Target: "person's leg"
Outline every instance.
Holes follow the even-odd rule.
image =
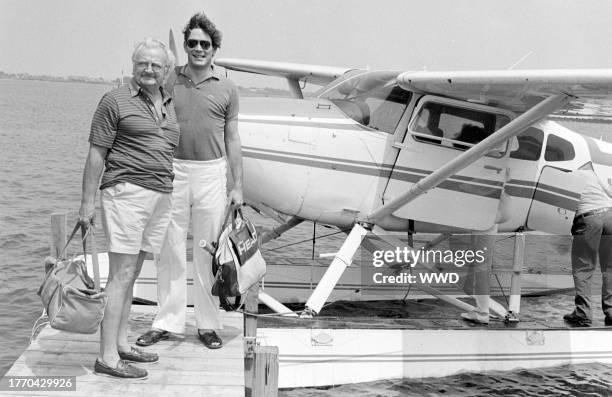
[[[227,201],[226,190],[226,171],[225,162],[218,161],[200,167],[192,180],[193,204],[192,210],[193,222],[194,246],[203,239],[209,242],[217,240],[222,224]],[[223,328],[219,312],[219,299],[212,295],[211,291],[214,280],[214,276],[212,272],[212,255],[200,248],[194,248],[193,260],[194,264],[194,310],[198,329],[202,332]]]
[[[129,314],[130,315],[133,297],[133,287],[136,279],[140,273],[145,257],[147,253],[141,250],[137,257],[134,270],[135,274],[128,286],[122,310],[118,332],[117,349],[120,352],[125,352],[131,350],[128,340]]]
[[[100,338],[100,359],[106,364],[111,367],[115,367],[119,359],[117,347],[118,347],[120,327],[126,301],[128,297],[128,292],[135,280],[138,274],[138,254],[125,254],[109,252],[109,275],[105,290],[108,298],[103,319],[101,323]]]
[[[612,325],[612,210],[605,214],[603,221],[603,232],[602,239],[599,246],[599,257],[602,276],[602,307],[606,320],[606,325]]]
[[[474,232],[473,237],[472,252],[480,251],[484,259],[482,262],[475,261],[473,265],[475,282],[474,285],[475,289],[474,294],[474,298],[479,312],[489,314],[490,284],[490,279],[494,254],[495,242],[497,231],[497,225],[494,225],[493,227],[485,231]]]
[[[174,166],[175,178],[173,183],[172,206],[169,223],[162,244],[160,253],[154,256],[157,269],[157,283],[158,311],[151,328],[178,333],[184,332],[186,313],[186,244],[190,215],[190,196],[188,180],[188,169],[179,161],[175,161]]]
[[[591,280],[597,259],[599,243],[600,243],[602,230],[602,221],[600,217],[596,216],[576,219],[572,231],[574,236],[571,253],[572,271],[575,287],[575,316],[590,321],[592,317],[591,308]]]
[[[482,324],[489,324],[489,318],[490,280],[497,228],[497,224],[487,230],[481,231],[472,231],[468,250],[474,253],[474,261],[468,264],[466,283],[464,286],[464,290],[473,297],[476,307],[474,311],[460,314],[462,319]],[[480,255],[475,255],[477,251]],[[483,260],[478,260],[478,258],[483,258]]]

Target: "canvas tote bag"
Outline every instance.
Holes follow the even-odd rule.
[[[235,310],[239,300],[233,305],[229,301],[228,297],[238,297],[243,294],[252,286],[259,282],[266,273],[266,263],[260,251],[258,235],[254,225],[244,216],[240,207],[231,206],[228,212],[217,243],[213,259],[213,272],[215,276],[215,282],[212,288],[212,295],[219,296],[222,307],[226,310]]]
[[[43,282],[38,291],[52,328],[65,331],[78,333],[91,334],[96,332],[103,317],[107,299],[106,294],[100,288],[99,268],[96,245],[92,227],[82,231],[84,259],[63,259],[67,247],[80,226],[78,222],[58,259],[46,260],[50,265]],[[89,235],[91,236],[92,256],[94,271],[94,281],[87,273],[87,267],[85,262],[86,242]]]

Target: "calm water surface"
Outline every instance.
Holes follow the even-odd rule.
[[[0,210],[0,375],[4,374],[28,344],[32,325],[41,313],[41,306],[36,291],[42,280],[42,260],[49,252],[49,220],[52,213],[68,213],[69,223],[74,222],[80,201],[81,175],[88,146],[87,140],[91,116],[102,94],[113,87],[92,84],[5,80],[0,80]],[[559,367],[545,370],[479,374],[466,374],[439,379],[392,380],[322,389],[299,389],[280,392],[284,396],[438,396],[451,395],[472,396],[503,395],[589,396],[612,395],[612,370],[609,366],[595,365]],[[293,237],[308,239],[312,226],[306,225],[297,231]],[[300,256],[309,256],[311,247],[307,244],[300,246]],[[595,135],[603,126],[583,126]],[[320,229],[317,234],[330,233],[330,229]],[[321,252],[331,252],[326,246]],[[294,247],[289,255],[296,255]]]

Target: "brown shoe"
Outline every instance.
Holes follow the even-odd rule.
[[[155,363],[159,361],[159,357],[157,354],[143,351],[132,346],[130,351],[124,352],[119,351],[119,356],[122,360],[134,362],[145,363]]]
[[[472,311],[465,313],[461,313],[461,317],[463,320],[478,324],[482,324],[484,325],[489,324],[489,314],[484,312],[476,311]]]
[[[146,370],[129,364],[123,360],[119,360],[115,368],[109,366],[97,358],[94,366],[94,371],[99,374],[115,377],[122,378],[142,379],[146,378],[148,374]]]
[[[141,346],[149,346],[154,344],[162,340],[165,340],[169,338],[169,332],[161,330],[151,329],[144,334],[139,337],[136,342],[136,345]]]
[[[211,331],[202,333],[198,329],[198,334],[199,338],[204,344],[207,348],[212,349],[218,349],[222,347],[223,346],[223,342],[222,341],[216,333],[215,331]]]
[[[590,319],[579,315],[574,312],[573,312],[563,316],[563,319],[568,323],[573,326],[578,327],[590,327],[592,322]]]

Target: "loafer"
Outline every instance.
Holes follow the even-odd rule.
[[[605,317],[604,323],[605,321],[605,326],[612,326],[612,317]]]
[[[169,332],[160,330],[151,329],[144,334],[139,337],[136,342],[136,345],[141,346],[149,346],[154,344],[162,340],[165,340],[169,338]]]
[[[199,339],[203,342],[206,347],[210,349],[218,349],[222,347],[223,343],[219,336],[217,335],[215,331],[211,331],[202,333],[198,330],[198,335]]]
[[[582,316],[578,315],[574,312],[573,312],[563,316],[563,319],[570,324],[577,327],[590,327],[592,322],[592,320]]]
[[[469,311],[471,312],[463,313],[461,314],[461,318],[464,320],[478,324],[489,324],[489,314],[484,312],[476,311]]]
[[[110,367],[105,363],[98,359],[97,358],[93,369],[97,374],[101,374],[109,376],[121,378],[142,379],[146,378],[148,374],[146,370],[129,364],[123,360],[119,360],[116,367]]]
[[[134,362],[145,363],[155,363],[159,361],[159,357],[156,353],[146,352],[140,349],[133,347],[132,346],[130,351],[124,352],[119,351],[119,356],[122,360]]]

